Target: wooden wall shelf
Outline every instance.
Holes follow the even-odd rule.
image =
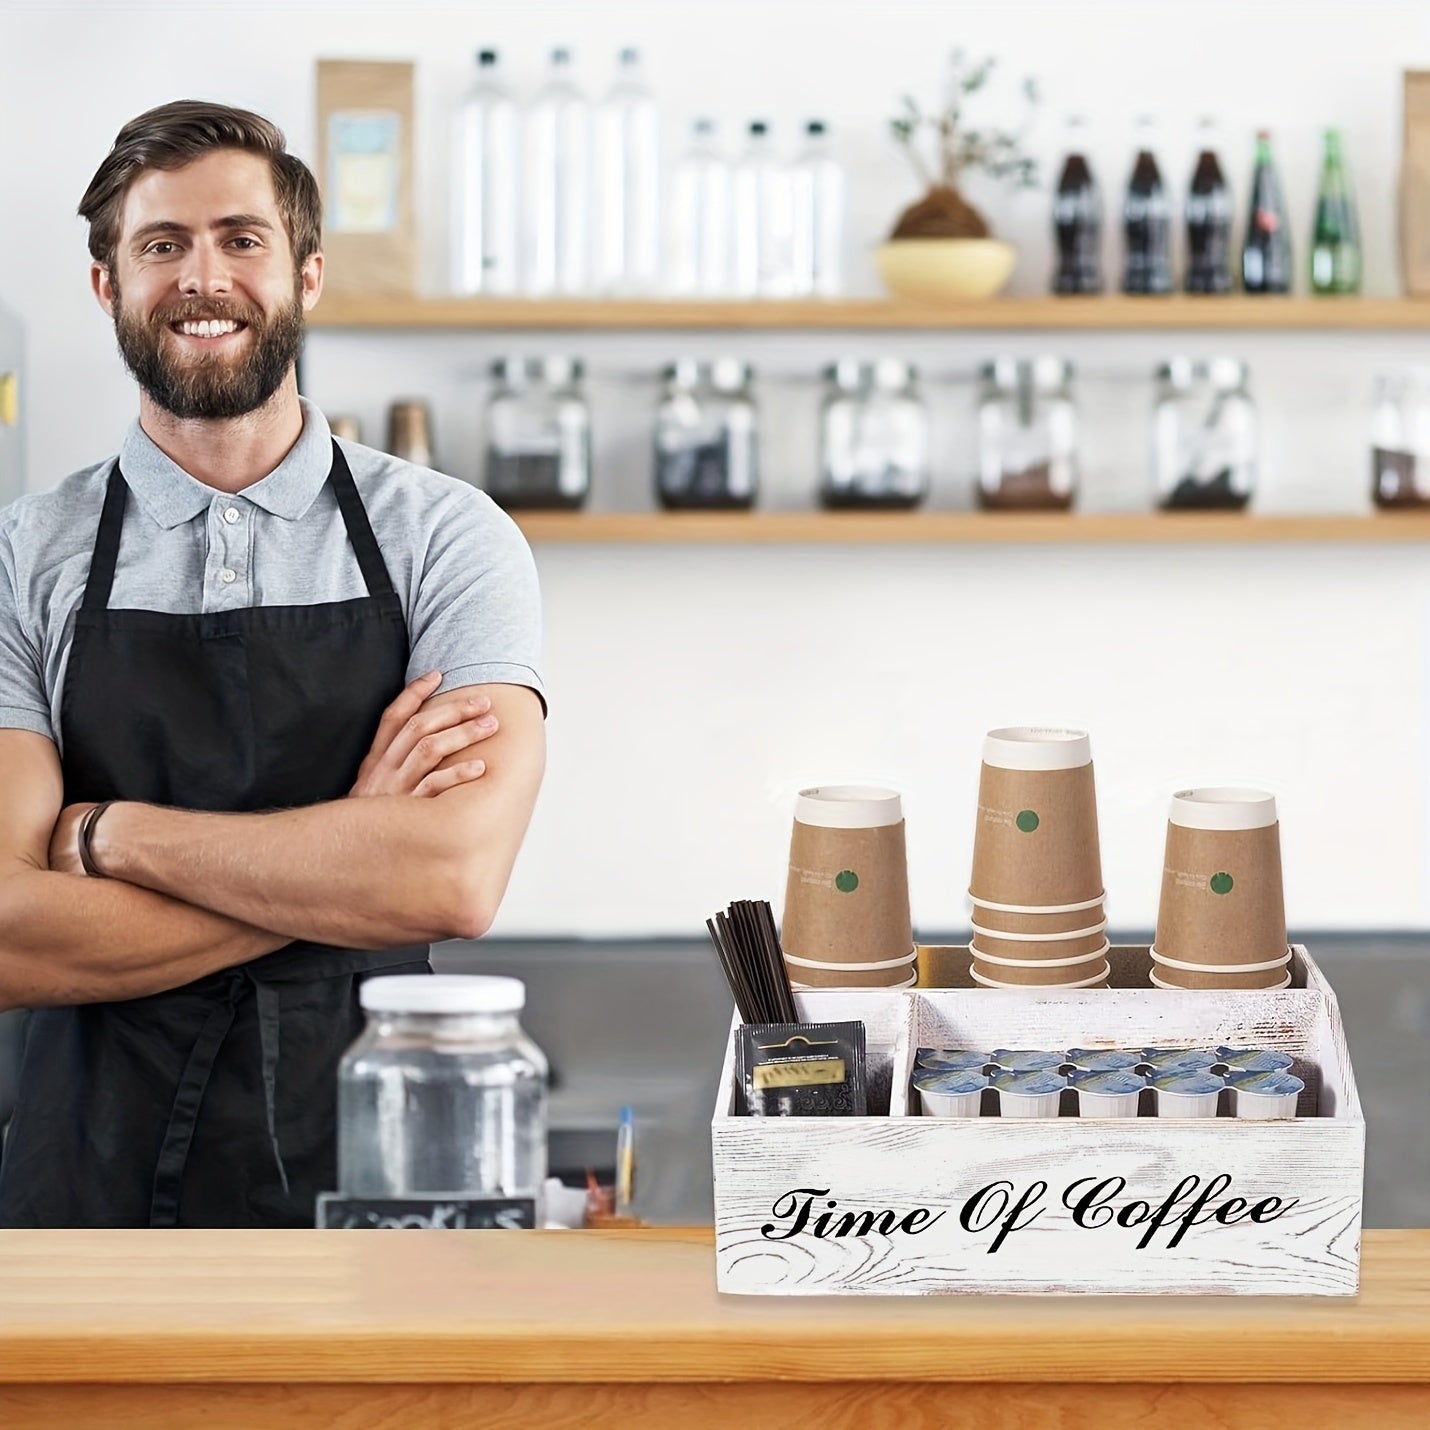
[[[1408,513],[1357,515],[1257,515],[1237,513],[1105,514],[940,512],[853,513],[759,511],[755,512],[611,513],[518,512],[513,515],[532,543],[649,544],[1140,544],[1385,543],[1430,542],[1430,514]]]
[[[1430,330],[1430,302],[1402,298],[1220,297],[1011,297],[944,306],[919,305],[876,299],[821,301],[635,301],[415,298],[352,298],[329,294],[308,319],[313,329],[443,329],[507,331],[616,330],[1057,330]]]

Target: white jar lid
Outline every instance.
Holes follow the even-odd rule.
[[[525,1006],[526,992],[523,981],[510,977],[458,975],[419,975],[372,976],[359,987],[361,1005],[365,1010],[393,1013],[439,1014],[503,1014],[519,1012]]]

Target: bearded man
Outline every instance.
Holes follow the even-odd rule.
[[[358,985],[373,974],[427,972],[430,941],[483,935],[500,903],[535,801],[545,763],[539,601],[531,553],[513,522],[473,486],[333,437],[321,412],[298,394],[294,361],[323,280],[318,185],[272,123],[244,110],[189,100],[155,108],[124,125],[78,207],[88,224],[92,287],[139,389],[139,412],[117,455],[0,511],[0,1007],[29,1007],[17,1105],[0,1156],[0,1226],[313,1226],[316,1194],[336,1188],[336,1063],[362,1026]]]

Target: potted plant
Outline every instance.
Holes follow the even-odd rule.
[[[1036,184],[1036,163],[1022,151],[1028,124],[1016,131],[970,127],[964,112],[967,99],[984,88],[996,64],[992,57],[971,65],[960,49],[951,56],[944,108],[938,112],[925,114],[911,96],[904,96],[904,111],[890,122],[893,136],[905,150],[927,193],[901,213],[887,241],[875,249],[875,262],[887,287],[898,296],[924,300],[974,299],[991,296],[1004,286],[1017,259],[1014,247],[991,236],[987,223],[960,191],[960,182],[971,172],[980,171],[1015,188],[1030,188]],[[1022,85],[1030,116],[1039,96],[1031,77]],[[924,132],[934,132],[936,160],[931,166],[924,158]]]

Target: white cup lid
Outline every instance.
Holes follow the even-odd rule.
[[[1232,787],[1209,787],[1178,791],[1172,795],[1169,822],[1182,827],[1206,830],[1245,830],[1269,827],[1277,823],[1275,795],[1262,790]]]
[[[998,768],[1032,771],[1075,769],[1091,763],[1090,738],[1086,731],[1044,727],[1006,727],[987,732],[984,743],[983,763]]]
[[[856,785],[828,785],[801,789],[796,800],[795,819],[801,824],[834,828],[874,828],[896,825],[903,819],[901,797],[898,792],[884,787]]]
[[[395,1013],[438,1014],[502,1014],[519,1012],[525,1006],[526,992],[523,981],[510,977],[458,975],[418,975],[374,976],[363,982],[359,990],[361,1006],[366,1010]]]

